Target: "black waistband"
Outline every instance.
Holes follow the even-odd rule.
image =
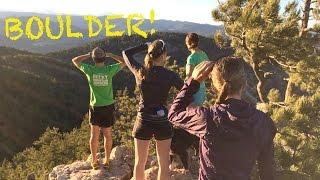
[[[168,115],[166,114],[163,116],[152,115],[144,113],[138,112],[137,117],[139,119],[143,121],[154,122],[168,122],[168,117],[167,117]]]
[[[90,109],[95,110],[102,110],[107,108],[114,107],[114,104],[109,104],[111,105],[101,106],[89,106]]]

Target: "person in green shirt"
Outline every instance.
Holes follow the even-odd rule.
[[[98,161],[96,155],[98,148],[99,138],[101,129],[104,139],[105,158],[103,162],[104,167],[108,167],[109,163],[109,159],[112,147],[111,127],[114,122],[114,100],[113,93],[112,80],[113,76],[119,72],[125,65],[123,58],[120,56],[115,55],[111,53],[105,53],[105,51],[98,47],[87,54],[76,57],[72,59],[73,64],[86,75],[88,81],[90,93],[89,119],[91,128],[90,147],[92,158],[91,164],[93,169],[98,169],[99,167]],[[108,57],[112,58],[115,60],[119,62],[119,63],[111,65],[105,65],[104,60]],[[83,61],[88,59],[91,57],[95,64],[93,65],[83,63]]]
[[[198,47],[199,43],[199,38],[197,34],[195,33],[188,33],[185,40],[186,45],[188,49],[191,53],[188,57],[187,59],[186,70],[186,79],[188,79],[190,78],[195,67],[196,66],[202,62],[208,60],[210,60],[209,59],[206,53]],[[192,105],[197,106],[202,106],[206,98],[206,89],[205,82],[200,83],[200,87],[197,93],[193,95],[193,100]]]

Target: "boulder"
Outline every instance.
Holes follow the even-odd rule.
[[[102,166],[97,170],[92,169],[90,164],[91,160],[91,156],[90,155],[86,161],[77,161],[67,165],[61,165],[54,167],[52,171],[49,175],[49,180],[70,180],[68,179],[75,180],[103,180],[107,179],[112,180],[128,180],[132,177],[133,163],[133,155],[132,151],[124,146],[118,146],[113,148],[110,156],[110,166],[108,169],[104,169]],[[104,155],[99,153],[98,156],[101,165],[103,160]]]
[[[124,146],[118,146],[113,148],[110,156],[110,166],[108,169],[104,169],[102,166],[97,170],[93,170],[90,165],[91,159],[91,155],[86,159],[88,160],[76,161],[70,164],[65,165],[65,164],[54,167],[52,171],[49,175],[49,180],[107,180],[129,180],[132,176],[133,169],[134,159],[133,151],[128,148]],[[190,165],[190,171],[186,171],[180,168],[181,165],[170,170],[171,180],[196,180],[198,177],[197,173],[198,171],[198,159],[195,155],[191,155],[191,162],[196,162]],[[146,176],[146,180],[156,180],[157,178],[158,166],[156,157],[149,156],[145,172]],[[98,157],[100,164],[102,164],[104,153],[98,153]]]
[[[170,174],[171,180],[196,180],[198,179],[198,175],[196,174],[194,174],[190,171],[186,171],[183,169],[174,169],[170,171]],[[158,169],[157,165],[146,170],[145,173],[146,180],[156,180],[157,178]],[[131,180],[133,180],[132,178]]]

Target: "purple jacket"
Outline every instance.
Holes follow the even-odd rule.
[[[276,129],[272,119],[262,112],[258,110],[244,101],[235,99],[228,99],[225,104],[221,104],[215,105],[209,108],[201,107],[187,107],[192,101],[192,95],[197,92],[200,84],[193,79],[189,79],[185,84],[180,92],[174,101],[169,113],[169,120],[175,125],[199,137],[200,139],[200,161],[199,180],[249,180],[252,169],[257,160],[259,172],[261,180],[275,180],[275,167],[273,139],[276,133]]]

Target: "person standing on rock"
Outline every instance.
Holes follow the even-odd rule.
[[[275,180],[275,172],[274,147],[273,141],[276,131],[274,123],[270,117],[253,106],[242,100],[241,96],[244,91],[247,82],[244,67],[244,62],[238,58],[226,57],[214,64],[211,62],[204,62],[195,67],[192,74],[174,101],[169,112],[169,119],[174,125],[186,130],[190,133],[196,135],[200,138],[200,144],[199,151],[200,161],[199,180],[246,180],[250,179],[251,171],[257,160],[260,180]],[[198,90],[201,83],[207,79],[211,72],[212,84],[219,94],[216,103],[209,108],[201,107],[188,107],[192,101],[192,97]]]
[[[199,36],[195,33],[188,33],[185,40],[185,43],[188,49],[191,53],[188,57],[187,59],[186,70],[186,79],[190,78],[195,67],[199,64],[204,61],[209,60],[208,56],[207,55],[204,51],[199,48]],[[206,90],[205,81],[200,84],[199,90],[193,95],[194,101],[193,99],[192,105],[197,106],[202,106],[204,102],[206,99]]]
[[[73,64],[85,74],[87,78],[90,90],[90,95],[89,118],[91,128],[90,147],[92,158],[91,164],[93,169],[98,169],[99,167],[98,160],[96,155],[98,150],[100,132],[101,130],[104,137],[104,141],[105,157],[103,163],[104,167],[108,167],[109,163],[109,157],[111,152],[112,146],[112,126],[114,122],[114,102],[112,82],[113,76],[117,74],[125,65],[123,58],[120,56],[115,55],[111,53],[105,53],[105,51],[98,47],[87,54],[76,57],[72,59]],[[104,61],[106,57],[110,57],[119,62],[119,63],[111,65],[105,65]],[[96,65],[90,65],[82,62],[88,59],[91,57]]]
[[[145,179],[144,175],[145,167],[147,160],[150,140],[154,137],[156,140],[157,155],[159,167],[158,176],[158,180],[166,180],[170,179],[169,171],[170,159],[169,155],[172,136],[173,136],[173,129],[167,117],[168,110],[167,109],[167,100],[169,92],[172,86],[179,90],[183,85],[183,81],[179,76],[179,75],[165,68],[164,65],[167,59],[167,47],[163,40],[156,40],[151,43],[146,43],[123,51],[123,57],[128,67],[134,75],[136,79],[137,86],[140,92],[140,100],[137,118],[134,125],[133,134],[135,145],[135,163],[133,177],[136,180],[143,180]],[[137,53],[147,51],[144,61],[144,66],[137,62],[133,56]]]

